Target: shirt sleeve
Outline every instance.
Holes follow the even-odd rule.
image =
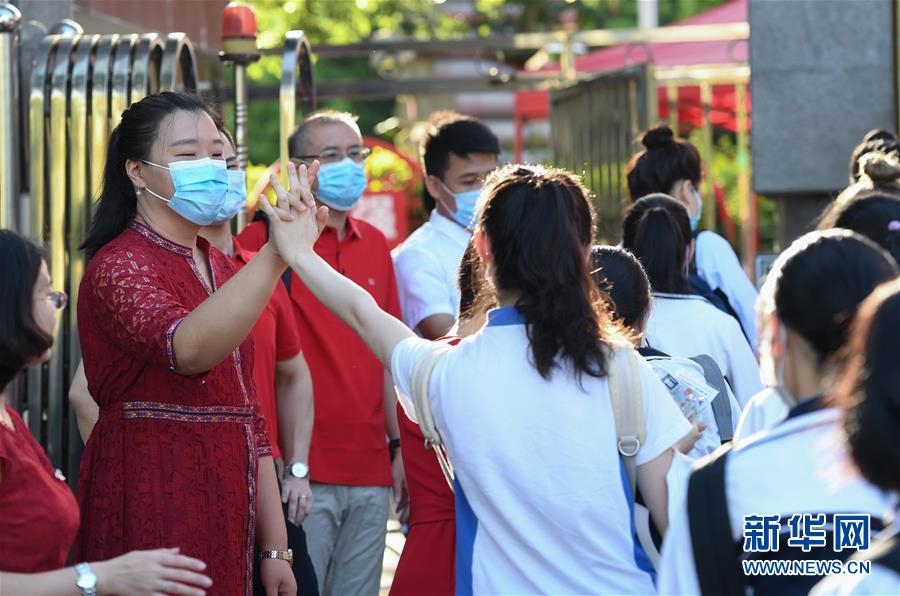
[[[755,433],[772,428],[786,418],[789,411],[788,407],[772,388],[766,388],[751,399],[741,413],[733,439],[736,442],[744,439]]]
[[[276,323],[276,360],[279,361],[291,359],[299,354],[302,348],[300,339],[292,306],[284,285],[279,281],[270,299],[275,309]]]
[[[267,423],[262,413],[258,400],[254,400],[253,405],[254,416],[253,427],[257,458],[269,456],[273,454]]]
[[[641,384],[646,432],[645,442],[638,452],[635,458],[636,465],[642,465],[654,459],[671,447],[680,439],[690,432],[692,426],[685,418],[667,390],[649,364],[642,358],[636,356],[635,360],[638,364]]]
[[[143,361],[175,371],[177,362],[174,346],[174,334],[181,322],[190,314],[190,310],[171,289],[170,283],[159,274],[158,267],[149,266],[134,259],[107,255],[92,271],[87,288],[91,295],[94,308],[90,322],[104,330],[111,340],[123,350]]]
[[[698,273],[713,289],[720,289],[727,297],[730,304],[738,316],[742,328],[753,349],[756,350],[757,343],[756,324],[756,302],[758,294],[755,287],[744,271],[732,247],[727,240],[715,233],[706,230],[696,237],[696,261]]]
[[[440,348],[441,344],[417,337],[409,337],[398,343],[393,350],[391,358],[391,372],[400,403],[409,418],[416,423],[418,419],[412,399],[412,380],[413,370],[417,362],[432,351]]]
[[[721,317],[721,322],[718,326],[725,345],[725,356],[727,360],[727,366],[723,373],[731,385],[739,405],[743,408],[755,394],[763,389],[760,377],[759,365],[754,354],[733,318],[726,316]]]
[[[398,319],[402,320],[401,307],[398,292],[397,281],[393,262],[391,258],[390,253],[386,248],[384,249],[386,273],[385,271],[386,288],[383,302],[380,306],[384,311]]]
[[[692,595],[700,593],[696,572],[687,513],[687,499],[685,499],[675,516],[671,519],[663,544],[658,572],[657,590],[659,594]]]
[[[409,250],[399,252],[394,261],[404,323],[414,330],[424,319],[437,314],[445,314],[456,317],[458,305],[454,304],[454,295],[447,283],[436,261],[429,255],[421,251]]]

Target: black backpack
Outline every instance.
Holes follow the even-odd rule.
[[[749,587],[757,594],[806,595],[824,576],[774,575],[749,576],[744,574],[742,560],[749,557],[742,551],[742,541],[735,542],[731,527],[726,489],[726,468],[732,445],[728,444],[697,464],[689,479],[687,499],[688,520],[696,571],[700,593],[705,596],[746,596]],[[833,533],[828,533],[828,544],[805,553],[800,548],[783,546],[777,552],[763,554],[765,559],[850,559],[851,551],[839,553],[833,551]],[[885,558],[880,563],[888,566],[900,564],[900,554],[895,543],[885,545]],[[884,527],[880,520],[871,518],[871,531],[879,530]],[[862,559],[873,559],[872,549],[858,552]],[[826,517],[833,524],[833,514],[827,512]]]

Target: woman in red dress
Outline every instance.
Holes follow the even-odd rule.
[[[10,230],[0,230],[0,266],[4,279],[0,289],[0,592],[12,594],[46,594],[109,593],[132,594],[164,591],[177,594],[203,595],[201,587],[210,587],[209,578],[197,573],[206,567],[201,561],[177,554],[177,549],[162,549],[146,552],[133,552],[110,561],[94,562],[74,569],[63,567],[78,528],[79,518],[77,503],[62,474],[55,470],[19,414],[5,403],[5,387],[26,366],[39,364],[49,358],[53,332],[57,323],[56,310],[66,306],[66,293],[53,291],[46,264],[37,246]]]
[[[262,551],[261,576],[268,593],[294,594],[296,590],[269,441],[259,410],[252,378],[252,341],[247,337],[286,265],[274,249],[265,245],[254,260],[234,275],[230,260],[197,235],[201,227],[216,219],[228,185],[220,135],[202,100],[190,95],[167,92],[144,98],[123,112],[121,122],[111,135],[102,191],[85,249],[91,259],[79,288],[78,323],[88,389],[100,407],[99,419],[85,447],[79,478],[82,529],[78,543],[77,559],[107,557],[133,549],[174,543],[186,554],[204,559],[219,594],[250,594],[254,539]],[[287,194],[276,181],[274,185],[284,206]],[[290,169],[293,190],[298,189],[296,170]],[[285,220],[293,219],[288,212],[278,211]]]

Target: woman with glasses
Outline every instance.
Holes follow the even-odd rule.
[[[58,311],[68,304],[65,292],[54,291],[44,258],[36,245],[10,230],[0,230],[0,271],[4,271],[4,284],[0,286],[0,591],[5,594],[78,594],[82,587],[93,589],[89,594],[136,593],[165,590],[174,594],[203,594],[211,582],[202,572],[206,565],[202,561],[179,554],[177,549],[136,551],[111,560],[91,563],[89,573],[82,567],[64,567],[79,524],[79,512],[74,496],[61,473],[54,468],[22,418],[5,400],[6,389],[17,374],[27,367],[39,365],[49,358]]]
[[[288,472],[298,462],[305,477],[308,473],[313,503],[303,525],[321,593],[346,594],[376,594],[379,588],[391,491],[397,511],[403,511],[407,502],[393,386],[389,375],[351,328],[336,319],[294,273],[285,278],[312,378],[315,414],[308,461],[285,462]],[[303,165],[320,162],[317,179],[312,181],[317,203],[328,207],[328,223],[315,244],[316,254],[345,277],[366,288],[381,309],[399,317],[400,308],[395,274],[386,238],[378,229],[350,214],[368,185],[364,163],[368,153],[353,115],[329,110],[308,115],[289,138],[288,149],[293,163]],[[255,251],[267,241],[269,231],[262,222],[254,222],[237,236],[242,247]]]

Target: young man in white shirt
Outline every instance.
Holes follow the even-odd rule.
[[[425,171],[426,209],[432,209],[430,219],[392,253],[397,279],[403,321],[419,335],[427,339],[436,339],[447,334],[457,318],[459,299],[457,273],[462,257],[471,238],[471,226],[477,200],[486,176],[497,167],[500,149],[497,137],[482,123],[476,119],[452,112],[438,112],[430,118],[431,125],[422,147],[422,158]]]

